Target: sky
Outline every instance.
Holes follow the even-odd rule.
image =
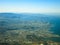
[[[22,13],[60,13],[60,0],[0,0],[0,12],[9,12]]]

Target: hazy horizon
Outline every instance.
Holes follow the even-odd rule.
[[[60,0],[0,0],[0,13],[8,12],[6,13],[10,12],[15,13],[34,13],[47,14],[51,14],[49,13],[55,14],[53,13],[58,14],[60,14],[60,5],[59,7],[60,3]]]

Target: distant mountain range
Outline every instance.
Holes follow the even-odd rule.
[[[16,44],[19,43],[21,44],[21,42],[26,43],[30,42],[34,42],[37,41],[35,42],[45,41],[45,42],[49,41],[60,42],[60,16],[54,15],[50,15],[38,14],[34,14],[30,13],[32,14],[28,13],[22,13],[18,14],[14,13],[0,13],[0,44],[1,42],[4,43],[6,42],[11,44],[16,43]]]

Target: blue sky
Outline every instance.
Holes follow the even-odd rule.
[[[22,13],[60,13],[60,0],[0,0],[0,12],[9,12]]]

